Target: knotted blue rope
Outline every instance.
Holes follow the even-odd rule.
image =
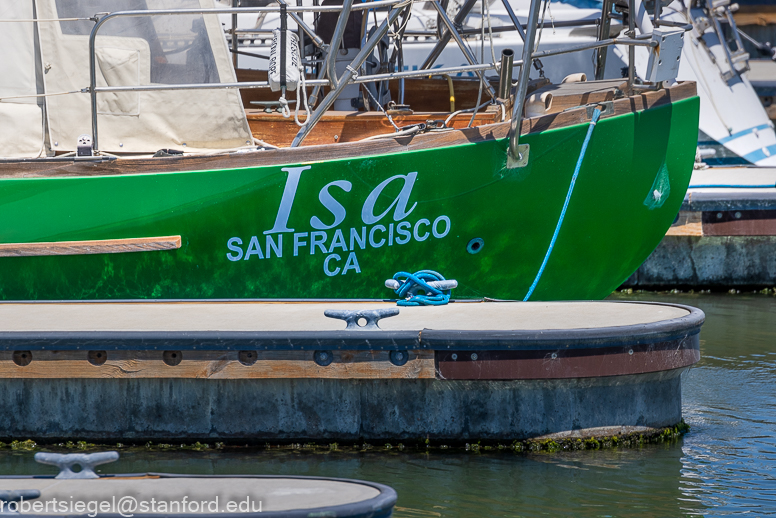
[[[421,270],[412,274],[405,272],[397,272],[392,278],[399,283],[399,287],[394,290],[399,298],[396,305],[403,306],[443,305],[448,304],[450,297],[450,290],[441,290],[428,284],[431,281],[442,281],[446,279],[437,272],[430,270]],[[421,290],[425,291],[425,295],[416,293]]]
[[[538,284],[541,278],[550,256],[560,231],[575,185],[592,133],[601,114],[601,110],[597,107],[593,113],[583,145],[577,162],[559,219],[546,254],[538,272],[523,301],[528,301]]]

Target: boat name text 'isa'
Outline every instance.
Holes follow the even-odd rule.
[[[423,217],[413,222],[404,220],[416,209],[417,202],[408,208],[409,199],[417,177],[417,172],[393,176],[383,181],[373,189],[364,202],[361,212],[362,227],[345,230],[337,228],[346,218],[346,208],[335,199],[330,191],[331,187],[337,187],[346,192],[350,192],[353,184],[346,180],[336,180],[329,183],[320,190],[318,199],[334,218],[333,224],[327,225],[316,215],[310,219],[311,232],[297,232],[292,228],[288,228],[288,222],[302,172],[311,169],[312,166],[282,168],[288,175],[280,204],[272,229],[264,231],[265,241],[263,249],[257,235],[244,240],[239,237],[231,237],[227,242],[227,260],[234,261],[282,257],[286,246],[293,248],[293,257],[307,252],[311,255],[321,252],[324,256],[323,269],[327,276],[344,275],[351,271],[360,273],[361,269],[355,252],[357,248],[363,249],[406,244],[413,240],[421,242],[431,237],[441,239],[449,234],[451,227],[450,217],[441,215],[432,220]],[[385,188],[394,181],[403,181],[403,187],[391,204],[381,214],[375,215],[375,204]],[[393,209],[393,222],[386,225],[378,223]],[[292,233],[292,239],[284,241],[283,235]],[[248,242],[246,250],[241,246]],[[342,257],[347,254],[344,264]]]

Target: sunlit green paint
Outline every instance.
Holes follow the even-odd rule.
[[[309,244],[294,257],[292,233],[284,234],[283,257],[229,261],[228,239],[239,236],[244,252],[252,235],[257,237],[266,253],[265,231],[273,227],[288,174],[279,166],[207,171],[97,177],[0,179],[0,243],[110,239],[181,235],[183,243],[179,250],[134,253],[43,257],[0,258],[0,299],[260,298],[295,297],[380,298],[392,296],[382,282],[400,270],[434,269],[460,282],[454,297],[523,298],[536,274],[552,236],[588,126],[583,124],[521,137],[521,143],[530,143],[530,161],[526,168],[510,170],[505,167],[507,140],[316,163],[302,173],[287,227],[309,234],[313,215],[329,225],[335,218],[319,201],[319,191],[330,182],[347,179],[352,185],[350,192],[334,186],[329,192],[347,210],[345,220],[328,232],[325,255],[319,248],[311,255]],[[603,298],[631,274],[658,244],[678,211],[690,179],[696,144],[699,105],[697,97],[643,112],[602,119],[593,134],[557,243],[532,300]],[[350,249],[349,228],[362,228],[361,208],[370,192],[386,178],[418,172],[407,208],[417,205],[402,222],[448,216],[452,225],[446,236],[399,244],[388,245],[388,224],[395,223],[393,208],[380,222],[387,230],[375,232],[375,241],[385,237],[383,246],[354,250],[360,273],[353,268],[342,274],[350,250],[330,249],[336,229],[342,229]],[[671,192],[660,207],[644,203],[664,165]],[[378,200],[374,213],[381,214],[398,195],[402,182],[393,181]],[[484,247],[476,254],[467,253],[467,243],[474,238],[484,239]],[[330,272],[340,268],[338,275],[327,276],[323,264],[331,252],[341,257],[329,259]]]

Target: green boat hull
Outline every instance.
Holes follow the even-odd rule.
[[[554,234],[589,124],[581,124],[522,136],[521,143],[531,145],[528,166],[515,169],[506,168],[507,139],[495,139],[447,147],[301,164],[183,172],[78,177],[12,178],[0,180],[0,243],[17,243],[119,239],[180,235],[183,243],[179,249],[142,252],[0,258],[0,298],[4,300],[272,298],[391,298],[383,282],[398,271],[435,270],[459,282],[454,298],[523,299],[536,278]],[[552,251],[530,300],[600,299],[608,295],[644,261],[661,240],[679,210],[691,176],[697,137],[699,102],[695,97],[643,111],[601,119],[595,128]]]

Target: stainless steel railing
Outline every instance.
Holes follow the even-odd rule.
[[[461,22],[459,14],[453,22],[437,0],[414,0],[418,2],[432,1],[446,30],[420,70],[366,75],[359,75],[358,70],[401,13],[413,5],[409,0],[376,0],[365,2],[346,0],[344,6],[293,6],[282,0],[276,0],[312,39],[314,44],[325,51],[328,47],[303,20],[299,13],[346,12],[390,7],[387,15],[348,67],[342,77],[337,78],[334,69],[335,53],[329,52],[318,79],[305,80],[306,85],[316,88],[330,86],[331,90],[309,117],[309,122],[300,129],[291,146],[299,146],[347,84],[441,75],[464,72],[473,72],[478,75],[493,99],[497,93],[483,75],[486,70],[499,70],[500,63],[478,63],[462,40],[458,26]],[[90,94],[93,150],[99,150],[98,129],[97,94],[107,92],[246,88],[269,88],[268,81],[256,82],[121,86],[101,87],[96,86],[96,38],[101,27],[109,20],[124,17],[136,17],[170,15],[263,13],[281,13],[280,5],[268,7],[242,8],[145,10],[122,11],[91,17],[95,24],[89,36],[89,57],[90,85],[86,91]],[[637,37],[602,39],[598,41],[559,49],[534,52],[533,45],[524,43],[522,59],[513,61],[512,66],[520,68],[509,133],[509,152],[511,160],[520,159],[519,132],[532,62],[540,58],[594,49],[620,44],[629,46],[631,50],[636,46],[654,47],[658,44],[651,40],[651,34]],[[524,28],[508,5],[508,0],[503,0],[514,26],[524,42],[535,42],[541,0],[532,0],[527,23]],[[430,69],[449,39],[454,38],[470,65]],[[348,16],[340,16],[331,44],[338,46]],[[631,55],[629,66],[629,85],[633,84],[633,59]],[[468,0],[460,12],[468,12],[474,4],[474,0]],[[233,46],[238,31],[232,28]],[[609,0],[605,0],[604,6],[611,5]]]

